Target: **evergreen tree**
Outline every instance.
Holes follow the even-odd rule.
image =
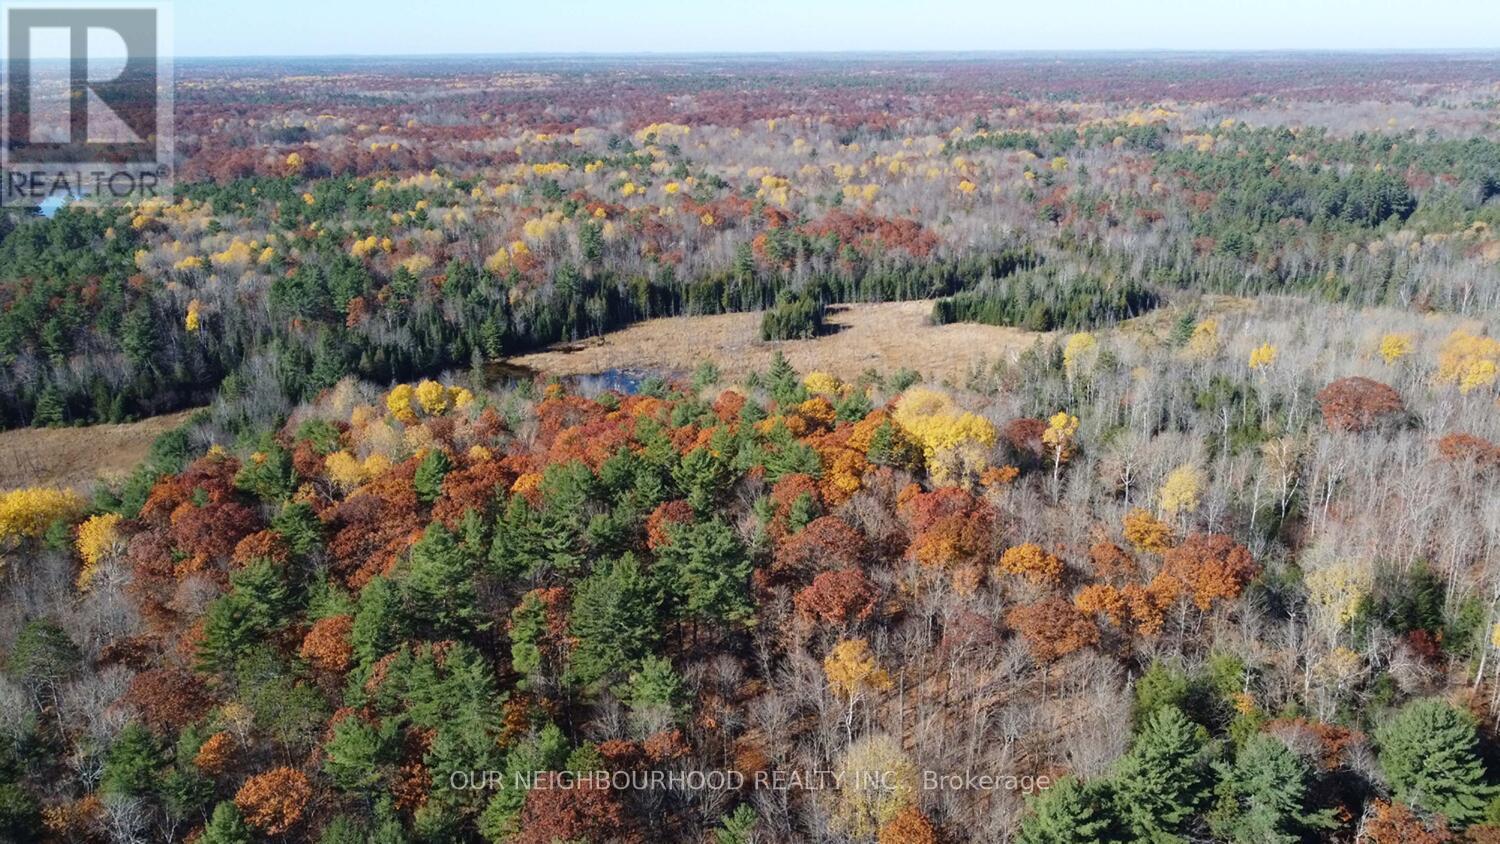
[[[438,638],[471,634],[485,627],[474,583],[475,558],[461,547],[454,535],[440,524],[435,523],[427,528],[422,537],[412,548],[399,582],[408,617],[420,624],[427,624]]]
[[[835,407],[837,420],[849,422],[857,422],[863,419],[873,411],[873,405],[864,390],[856,388],[850,390],[840,398]]]
[[[44,840],[42,818],[38,801],[18,782],[2,782],[0,786],[0,840],[13,841]]]
[[[159,341],[157,330],[157,322],[152,313],[149,304],[149,299],[141,298],[124,319],[121,341],[121,345],[131,366],[137,370],[154,370]]]
[[[82,654],[63,628],[50,621],[39,619],[27,622],[17,637],[7,660],[7,672],[38,696],[45,691],[51,693],[57,686],[76,672],[82,663]]]
[[[1047,789],[1038,793],[1028,801],[1031,812],[1023,820],[1018,838],[1018,844],[1088,844],[1112,840],[1109,812],[1109,795],[1105,785],[1097,783],[1082,783],[1070,777],[1064,777]]]
[[[1296,844],[1315,831],[1336,827],[1331,810],[1311,810],[1307,806],[1313,775],[1308,762],[1273,736],[1259,733],[1250,737],[1240,749],[1232,764],[1217,764],[1219,804],[1210,819],[1211,828],[1225,840],[1247,844]]]
[[[535,591],[523,596],[511,613],[508,634],[511,641],[510,652],[512,667],[523,678],[518,685],[523,688],[533,685],[542,677],[543,668],[547,668],[544,650],[549,645],[546,641],[548,634],[547,606]]]
[[[386,577],[376,576],[362,589],[352,625],[350,639],[354,655],[361,666],[367,667],[391,651],[406,636],[406,621],[401,611],[400,598],[394,585]]]
[[[53,384],[49,384],[38,394],[31,423],[33,427],[53,427],[63,425],[65,421],[66,405],[61,391]]]
[[[726,487],[731,478],[727,456],[722,452],[716,454],[712,448],[698,447],[689,452],[673,470],[672,477],[678,488],[682,490],[693,509],[702,515],[711,512],[715,500]]]
[[[334,817],[324,828],[317,840],[318,844],[364,844],[368,839],[368,833],[366,828],[346,815],[341,814]]]
[[[250,844],[254,840],[238,809],[233,802],[225,800],[219,803],[215,808],[209,822],[198,839],[199,844]]]
[[[290,498],[297,488],[298,482],[291,455],[284,448],[274,446],[256,454],[241,468],[235,479],[235,487],[255,495],[266,502],[279,502]]]
[[[568,756],[568,743],[561,730],[549,723],[537,733],[516,744],[507,754],[503,768],[503,787],[494,791],[478,822],[479,829],[488,840],[496,842],[506,841],[516,832],[517,822],[528,791],[522,784],[535,773],[562,769]]]
[[[1154,841],[1179,840],[1177,834],[1197,811],[1204,798],[1206,783],[1203,767],[1204,741],[1201,728],[1189,721],[1179,708],[1167,704],[1151,713],[1128,753],[1119,761],[1113,781],[1115,793],[1115,814],[1134,837]]]
[[[658,638],[657,630],[660,602],[653,585],[641,570],[634,556],[627,554],[614,562],[601,564],[594,573],[580,582],[574,596],[569,626],[576,643],[569,659],[567,679],[586,688],[594,688],[620,677],[653,648]]]
[[[212,800],[214,792],[213,780],[199,772],[191,763],[181,762],[170,770],[161,779],[158,789],[163,809],[174,826],[191,817],[199,817]]]
[[[587,525],[589,492],[587,488],[594,479],[586,466],[576,462],[565,467],[551,465],[544,474],[542,507],[538,511],[522,496],[512,497],[496,526],[489,556],[490,563],[497,573],[506,577],[534,577],[548,569],[571,574],[583,564],[580,539]]]
[[[1162,708],[1170,706],[1185,709],[1189,692],[1189,681],[1187,676],[1159,661],[1153,661],[1149,667],[1135,682],[1132,718],[1137,725],[1144,725],[1152,714]]]
[[[1436,697],[1410,702],[1376,733],[1380,764],[1396,798],[1411,806],[1441,815],[1455,826],[1463,827],[1484,819],[1486,804],[1497,794],[1497,788],[1489,781],[1485,767],[1477,752],[1477,732],[1472,717]]]
[[[304,559],[321,549],[323,542],[323,526],[312,507],[304,501],[287,502],[272,520],[271,526],[281,537],[294,554]]]
[[[413,482],[419,501],[430,504],[440,497],[443,478],[452,468],[451,460],[441,448],[432,448],[427,453],[417,468]]]
[[[714,844],[751,844],[754,828],[758,818],[754,808],[747,803],[741,803],[733,812],[723,817],[718,828],[714,832]]]
[[[696,390],[701,390],[719,383],[721,376],[720,370],[711,360],[705,359],[699,363],[695,369],[692,379],[692,385]]]
[[[783,353],[778,350],[774,355],[766,379],[769,388],[773,397],[781,407],[786,408],[806,400],[807,394],[800,382],[797,373]]]
[[[664,593],[668,598],[676,615],[681,618],[742,622],[754,615],[748,587],[751,563],[744,547],[728,525],[716,517],[709,520],[675,526],[670,530],[671,542],[659,549],[657,569]]]
[[[283,568],[268,560],[255,560],[233,575],[231,592],[214,602],[205,614],[202,640],[199,644],[198,655],[200,665],[209,670],[224,670],[232,667],[268,634],[282,625],[291,606],[291,594],[283,576]]]
[[[103,793],[132,797],[146,794],[156,781],[156,770],[163,764],[162,751],[149,729],[137,722],[130,722],[122,731],[108,751],[100,780],[100,786]]]
[[[324,747],[325,759],[323,767],[335,784],[344,789],[357,792],[373,792],[382,780],[384,766],[392,761],[397,739],[396,721],[388,720],[372,725],[362,718],[351,715],[338,721]]]
[[[643,660],[639,670],[631,676],[627,694],[628,703],[634,715],[646,720],[659,719],[668,723],[679,721],[687,710],[686,691],[681,677],[667,658],[652,656]]]

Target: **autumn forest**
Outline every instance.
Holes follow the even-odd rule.
[[[1500,59],[1493,54],[1295,54],[934,57],[205,60],[180,63],[175,90],[177,182],[171,197],[0,216],[0,459],[33,461],[0,497],[0,840],[62,842],[651,842],[885,844],[1128,842],[1500,842]],[[128,468],[74,483],[45,474],[50,455],[174,412],[184,415]],[[625,339],[648,327],[683,339],[668,365]],[[536,362],[587,354],[612,358],[586,374]],[[839,342],[863,330],[891,335],[878,351]]]

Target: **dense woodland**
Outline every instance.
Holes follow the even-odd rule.
[[[6,427],[84,424],[205,406],[132,473],[79,490],[37,486],[0,493],[0,840],[52,841],[535,842],[1415,842],[1500,841],[1500,298],[1500,63],[1485,57],[1295,57],[1024,62],[1019,60],[330,63],[285,69],[246,63],[186,64],[177,90],[182,181],[173,199],[0,222],[0,416]],[[796,372],[784,357],[746,379],[726,379],[710,353],[624,391],[545,377],[495,382],[489,365],[521,352],[659,317],[760,310],[762,343],[817,342],[830,304],[932,299],[932,321],[1000,324],[1036,332],[1030,349],[940,382],[917,371]]]

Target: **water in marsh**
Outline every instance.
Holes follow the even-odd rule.
[[[679,374],[663,370],[628,368],[608,368],[595,372],[565,376],[560,379],[572,389],[586,395],[599,392],[612,391],[627,395],[633,395],[639,392],[646,383],[655,380],[667,380]],[[486,381],[492,386],[506,386],[547,376],[545,371],[507,361],[497,361],[485,365]]]

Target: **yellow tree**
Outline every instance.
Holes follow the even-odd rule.
[[[840,761],[838,783],[830,810],[830,824],[836,832],[855,840],[868,841],[907,810],[915,807],[919,783],[916,769],[895,738],[885,735],[873,735],[851,743]]]
[[[1086,374],[1092,367],[1098,356],[1098,343],[1094,334],[1087,332],[1080,332],[1069,336],[1065,344],[1063,354],[1064,368],[1067,378],[1071,381],[1081,374]]]
[[[935,484],[944,485],[972,480],[988,468],[988,453],[999,435],[992,423],[977,414],[960,410],[948,395],[931,389],[915,387],[903,394],[896,404],[891,418],[910,438],[922,447],[928,470]]]
[[[81,590],[86,590],[94,577],[100,564],[121,550],[122,544],[117,528],[123,517],[115,513],[106,513],[90,517],[80,524],[77,529],[75,545],[83,561],[83,565],[76,579],[76,587]]]
[[[1373,587],[1373,573],[1370,566],[1345,561],[1307,570],[1303,577],[1317,624],[1329,638],[1330,643],[1336,641],[1338,633],[1356,618],[1363,603]]]
[[[1195,326],[1186,346],[1186,352],[1189,357],[1200,360],[1212,357],[1218,352],[1221,344],[1219,325],[1216,319],[1208,318],[1201,321]]]
[[[413,406],[414,396],[413,388],[407,384],[398,384],[388,393],[386,401],[387,409],[399,420],[404,423],[411,423],[417,421],[417,415]]]
[[[826,678],[833,692],[847,701],[845,723],[847,735],[852,738],[852,720],[856,704],[866,693],[890,689],[892,681],[887,671],[879,665],[866,640],[862,638],[840,640],[830,651],[823,663]]]
[[[1160,489],[1158,498],[1160,510],[1164,516],[1170,518],[1196,510],[1199,504],[1204,481],[1202,473],[1193,464],[1183,464],[1170,473]]]
[[[1123,528],[1126,539],[1138,550],[1159,554],[1169,549],[1174,543],[1174,532],[1170,526],[1154,517],[1146,510],[1137,508],[1130,511],[1124,519]]]
[[[425,414],[431,416],[437,416],[446,412],[448,408],[449,396],[447,389],[437,382],[430,380],[424,380],[417,385],[414,391],[415,398]]]
[[[1042,436],[1042,441],[1048,448],[1053,464],[1053,476],[1054,498],[1057,494],[1057,485],[1060,475],[1061,466],[1073,456],[1076,448],[1076,437],[1080,424],[1078,418],[1062,410],[1048,419],[1048,425]]]
[[[1379,346],[1379,353],[1385,363],[1391,365],[1408,356],[1413,349],[1414,339],[1412,335],[1400,333],[1388,333],[1382,337]]]
[[[1500,376],[1500,339],[1475,335],[1461,329],[1454,331],[1445,341],[1438,358],[1437,381],[1457,384],[1461,393],[1466,395],[1475,390],[1492,387]]]
[[[82,496],[70,490],[39,487],[30,487],[11,491],[0,495],[0,544],[12,540],[41,538],[56,522],[76,519],[84,511],[86,503]]]
[[[1259,370],[1271,367],[1275,363],[1278,353],[1278,347],[1266,342],[1252,350],[1249,359],[1249,369],[1254,370]]]

